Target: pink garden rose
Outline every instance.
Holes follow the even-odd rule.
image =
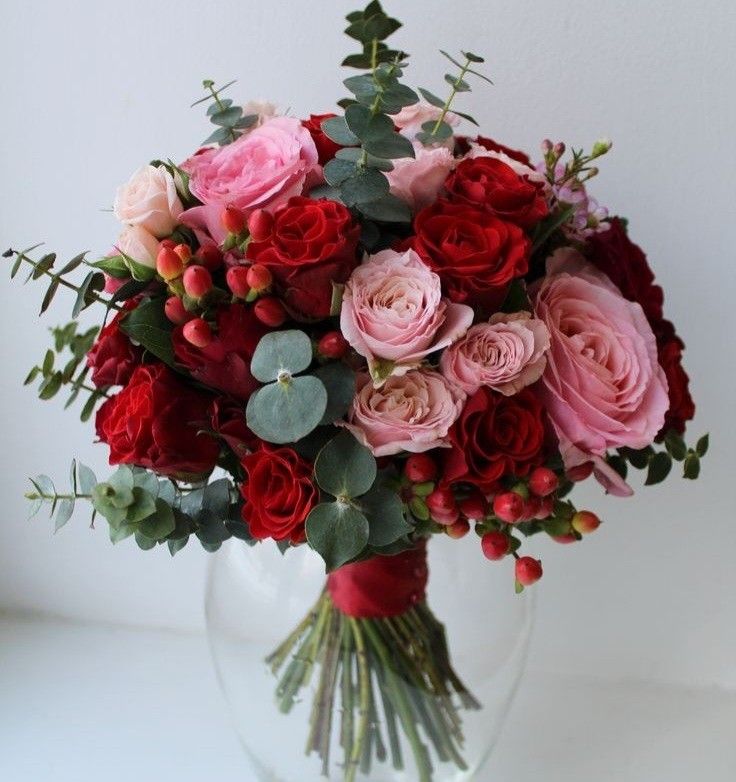
[[[393,122],[402,134],[413,141],[417,133],[422,132],[422,125],[429,121],[435,121],[440,117],[442,110],[424,101],[419,102],[403,108],[396,114],[392,115]],[[456,126],[460,121],[460,117],[449,111],[445,116],[444,121],[451,126]],[[450,136],[440,144],[453,150],[455,142],[454,137]]]
[[[497,313],[488,322],[474,325],[464,337],[445,350],[440,360],[440,367],[444,376],[471,397],[483,385],[509,397],[540,378],[546,366],[545,354],[550,345],[549,333],[544,323],[527,312],[518,312],[513,314]]]
[[[155,268],[160,243],[154,235],[141,226],[125,226],[118,238],[115,246],[114,253],[120,253],[128,256],[139,263],[150,268]]]
[[[607,449],[627,446],[637,450],[649,445],[662,427],[669,403],[666,377],[658,362],[655,337],[640,305],[625,299],[609,278],[590,264],[573,248],[561,248],[547,260],[547,275],[532,288],[536,314],[548,327],[552,341],[540,387],[541,396],[558,437],[565,466],[569,469],[592,463],[598,480],[613,494],[626,497],[632,491],[604,459]]]
[[[367,359],[374,380],[380,382],[389,374],[400,374],[419,364],[426,355],[446,347],[464,334],[472,323],[474,310],[467,305],[452,303],[442,297],[440,277],[424,264],[412,249],[402,253],[388,249],[370,257],[353,271],[345,287],[342,304],[340,323],[343,335],[356,351]],[[391,362],[387,368],[383,362]]]
[[[419,142],[414,142],[415,158],[401,158],[393,161],[393,169],[385,174],[390,184],[390,192],[405,201],[415,212],[435,202],[447,176],[456,164],[456,160],[450,150],[445,146],[427,147]]]
[[[451,386],[438,372],[431,370],[414,370],[400,376],[392,376],[379,388],[374,387],[366,375],[359,379],[359,388],[349,413],[346,428],[377,457],[391,455],[404,451],[416,453],[439,447],[450,447],[447,438],[449,429],[461,413],[465,396],[460,390]]]
[[[156,237],[161,238],[171,234],[178,222],[179,217],[183,210],[173,177],[163,166],[159,167],[148,165],[140,168],[133,174],[127,183],[118,188],[114,203],[114,214],[122,223],[140,226]]]

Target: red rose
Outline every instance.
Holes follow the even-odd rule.
[[[503,302],[511,281],[527,273],[531,242],[520,228],[476,207],[463,204],[452,204],[443,199],[417,213],[414,223],[415,235],[407,242],[440,277],[451,300],[479,306],[487,310],[495,309]]]
[[[343,204],[326,199],[316,200],[303,197],[292,197],[285,206],[276,212],[271,236],[264,241],[249,243],[247,257],[265,266],[271,271],[276,288],[295,317],[303,319],[324,318],[329,316],[332,297],[332,283],[345,283],[356,264],[356,249],[360,231],[349,210]]]
[[[217,330],[211,342],[204,348],[196,348],[183,337],[183,326],[176,327],[172,334],[172,341],[177,362],[189,372],[198,382],[241,399],[247,399],[259,385],[250,372],[250,361],[261,338],[268,330],[256,317],[252,309],[234,302],[217,313]]]
[[[685,346],[681,339],[676,335],[674,327],[670,321],[662,320],[655,329],[655,335],[657,339],[659,362],[663,369],[667,379],[670,405],[660,435],[664,435],[671,428],[681,434],[685,433],[685,424],[695,416],[695,406],[689,390],[689,378],[682,366],[682,352]]]
[[[533,226],[549,213],[541,182],[534,182],[518,174],[508,165],[497,158],[487,157],[477,157],[463,160],[448,177],[445,183],[450,201],[470,204],[484,208],[502,219],[507,220],[527,229]]]
[[[533,168],[532,162],[527,154],[522,151],[508,147],[490,138],[484,137],[479,135],[475,140],[478,145],[489,151],[502,153],[515,160],[523,164]]]
[[[242,516],[253,536],[259,539],[289,540],[294,543],[302,542],[305,538],[304,525],[307,516],[319,500],[319,493],[312,480],[312,466],[289,447],[274,448],[266,446],[243,458],[242,463],[246,476],[240,490],[245,502],[242,508]]]
[[[332,118],[338,115],[332,113],[325,114],[311,114],[309,119],[302,120],[302,125],[308,130],[317,149],[319,162],[322,165],[334,158],[336,153],[342,147],[331,139],[322,131],[321,124],[324,120]]]
[[[91,380],[96,387],[100,387],[124,385],[128,382],[133,371],[141,362],[144,350],[139,346],[133,345],[129,338],[119,327],[119,322],[127,312],[135,307],[137,302],[129,301],[121,312],[117,313],[111,322],[101,330],[95,342],[87,355],[87,365],[92,369]]]
[[[463,482],[473,484],[486,494],[499,490],[499,480],[505,476],[524,476],[542,461],[545,432],[542,405],[530,389],[524,389],[514,396],[504,396],[484,386],[469,399],[462,413],[450,431],[451,449],[446,453],[443,479],[444,483]]]
[[[219,397],[212,404],[210,421],[212,431],[223,440],[240,459],[249,452],[258,448],[263,443],[247,426],[244,405],[233,398]]]
[[[109,464],[132,464],[151,469],[160,474],[175,476],[190,476],[211,472],[219,455],[219,445],[213,437],[198,432],[208,425],[210,397],[186,385],[167,367],[161,363],[138,366],[134,371],[127,386],[104,403],[97,412],[96,427],[99,438],[110,446]]]

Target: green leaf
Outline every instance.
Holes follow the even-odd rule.
[[[686,458],[684,462],[683,476],[684,478],[693,480],[698,478],[700,471],[700,460],[697,453],[691,452]]]
[[[322,381],[327,391],[327,406],[320,424],[330,424],[343,417],[349,409],[355,395],[356,387],[355,373],[348,366],[341,362],[330,362],[315,370],[314,375]]]
[[[73,499],[64,499],[59,502],[55,517],[55,523],[54,532],[56,532],[64,526],[70,519],[74,511],[75,503]]]
[[[392,132],[387,134],[376,137],[364,141],[363,146],[368,153],[377,157],[386,159],[409,158],[414,158],[415,154],[413,146],[407,138],[396,132]]]
[[[287,330],[278,332],[271,332],[262,337],[257,346],[251,362],[251,372],[255,378],[261,382],[266,383],[277,380],[285,373],[293,375],[303,371],[312,363],[313,353],[310,337],[304,332],[299,330]]]
[[[409,509],[415,518],[421,521],[428,521],[430,518],[430,512],[424,500],[418,497],[413,497],[409,503]]]
[[[205,146],[217,143],[218,144],[222,145],[233,139],[233,131],[229,128],[223,127],[219,127],[209,135],[202,143]]]
[[[376,201],[389,193],[389,182],[384,174],[374,169],[367,168],[341,183],[340,192],[343,202],[348,206]]]
[[[63,381],[63,377],[61,372],[56,372],[45,379],[39,388],[39,398],[45,401],[53,398],[60,389]]]
[[[323,171],[325,179],[328,184],[336,187],[356,173],[356,166],[355,162],[339,158],[334,158],[325,165]]]
[[[77,467],[78,483],[78,487],[81,494],[90,494],[97,483],[97,479],[93,471],[89,467],[79,462]]]
[[[150,493],[139,487],[132,488],[133,502],[126,507],[126,523],[136,523],[148,518],[157,512],[156,499]]]
[[[357,498],[366,493],[374,483],[377,473],[376,461],[369,449],[364,446],[348,431],[344,430],[327,444],[320,452],[315,463],[315,477],[320,487],[325,491],[337,497]]]
[[[358,510],[350,504],[341,502],[319,504],[310,513],[306,521],[306,534],[309,545],[323,557],[328,572],[332,571],[359,555],[366,545],[369,537],[369,524],[367,518]]]
[[[369,545],[378,547],[389,545],[413,530],[412,526],[405,520],[402,501],[396,492],[385,486],[375,485],[370,491],[362,496],[359,501],[360,508],[369,521]]]
[[[355,95],[356,100],[365,105],[371,105],[378,91],[378,89],[370,74],[363,74],[357,76],[349,77],[343,81],[344,86]]]
[[[385,88],[382,94],[382,99],[381,108],[388,114],[396,114],[403,108],[415,104],[419,101],[419,97],[415,91],[409,87],[394,80],[392,84]]]
[[[164,313],[164,298],[158,298],[145,300],[127,314],[120,322],[120,327],[131,339],[140,344],[149,352],[169,365],[173,366],[175,358],[171,338],[173,326]]]
[[[683,461],[687,454],[687,446],[683,438],[674,429],[670,429],[667,433],[664,440],[665,447],[672,458],[678,461]]]
[[[95,300],[95,294],[103,289],[105,284],[104,275],[98,271],[94,270],[89,272],[79,287],[77,295],[72,311],[72,317],[77,318],[80,313]]]
[[[408,205],[403,201],[390,193],[375,201],[362,203],[358,207],[359,210],[365,217],[382,222],[411,222],[411,211]]]
[[[619,449],[619,452],[631,465],[637,469],[643,469],[647,467],[649,463],[650,458],[654,453],[652,446],[647,446],[646,448],[637,450],[626,448]]]
[[[138,530],[146,537],[152,540],[163,540],[175,529],[176,525],[174,514],[172,508],[164,500],[158,499],[155,504],[155,513],[142,521],[138,526]]]
[[[211,122],[225,128],[230,128],[236,124],[240,119],[242,114],[242,108],[239,106],[234,106],[230,105],[223,109],[216,111],[210,115]]]
[[[653,455],[649,462],[648,471],[645,485],[653,485],[661,482],[666,478],[670,471],[672,466],[672,460],[669,454],[665,452],[658,452]]]
[[[480,56],[476,55],[471,52],[461,52],[465,58],[469,61],[477,64],[485,62],[484,58]]]
[[[533,237],[533,244],[532,253],[538,249],[564,224],[569,220],[574,210],[574,205],[566,205],[558,212],[554,213],[543,220],[536,226]]]
[[[95,268],[99,269],[116,279],[124,279],[130,277],[130,272],[122,255],[116,255],[103,258],[91,264]]]
[[[189,536],[185,536],[187,537],[176,539],[169,539],[167,542],[170,553],[172,557],[186,546],[189,540]]]
[[[141,550],[150,550],[156,546],[156,541],[145,537],[139,530],[135,532],[135,540],[137,544]]]
[[[56,259],[56,253],[51,252],[45,255],[38,261],[35,264],[29,276],[27,281],[31,279],[36,280],[42,276],[52,268]]]
[[[419,91],[424,99],[429,103],[434,106],[443,110],[445,103],[443,100],[428,90],[419,87]]]
[[[705,434],[698,440],[696,444],[695,451],[698,457],[702,457],[706,455],[709,447],[709,434]]]
[[[357,145],[361,142],[348,128],[345,117],[337,117],[329,118],[322,121],[321,126],[322,131],[333,141],[339,145],[348,147]]]
[[[51,280],[51,281],[43,298],[39,314],[43,314],[51,304],[60,284],[60,279],[54,275]]]
[[[134,526],[123,524],[119,526],[114,526],[111,524],[109,528],[109,534],[111,542],[115,545],[135,533],[136,529]]]

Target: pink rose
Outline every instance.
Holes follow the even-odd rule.
[[[397,114],[392,115],[393,122],[402,134],[413,141],[416,135],[422,131],[422,124],[431,121],[436,122],[442,113],[441,109],[423,101],[402,108]],[[449,112],[445,115],[444,121],[453,127],[459,124],[460,119],[455,113]],[[440,144],[451,150],[454,148],[455,138],[451,136]]]
[[[447,176],[457,163],[450,149],[443,146],[427,147],[418,142],[414,142],[415,158],[401,158],[393,161],[393,170],[385,173],[389,181],[391,193],[405,201],[415,212],[435,202]]]
[[[119,236],[115,246],[115,251],[128,256],[138,263],[151,268],[155,268],[160,243],[154,235],[141,226],[125,226]]]
[[[594,267],[572,248],[562,248],[554,253],[547,262],[547,276],[536,283],[532,290],[536,314],[549,328],[551,342],[546,368],[539,387],[541,396],[560,442],[560,450],[567,469],[592,463],[597,477],[609,492],[623,497],[632,491],[604,459],[607,449],[627,446],[637,450],[651,444],[663,424],[668,405],[667,381],[658,361],[655,337],[640,305],[626,300],[608,277]]]
[[[165,168],[149,165],[136,170],[127,183],[118,188],[114,203],[114,213],[118,220],[129,225],[138,225],[145,229],[156,237],[161,238],[170,235],[174,229],[183,210],[173,178]]]
[[[374,379],[381,381],[389,374],[400,374],[419,364],[426,355],[446,347],[465,333],[473,321],[473,309],[467,305],[451,303],[442,297],[440,277],[428,268],[412,249],[402,253],[391,250],[384,250],[368,259],[353,271],[344,291],[340,322],[343,335],[356,351],[367,359]],[[388,367],[382,366],[382,362],[391,362]]]
[[[465,397],[460,390],[451,386],[438,372],[430,370],[414,370],[400,376],[391,376],[381,388],[374,387],[366,375],[359,380],[359,389],[354,400],[345,425],[375,456],[384,456],[406,451],[416,453],[439,447],[450,447],[447,438],[449,429],[460,414]]]
[[[456,384],[470,397],[482,386],[488,386],[506,396],[518,393],[521,389],[535,382],[541,377],[546,365],[545,354],[550,345],[549,332],[542,321],[532,317],[529,312],[519,312],[511,314],[498,313],[491,318],[490,322],[474,325],[464,337],[444,351],[440,360],[440,367],[443,374],[450,382]]]

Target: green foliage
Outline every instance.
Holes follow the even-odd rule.
[[[659,452],[652,445],[638,450],[627,448],[618,449],[618,457],[609,455],[608,461],[614,465],[619,460],[637,469],[647,471],[645,485],[652,485],[660,483],[665,480],[672,470],[673,461],[683,463],[683,477],[687,479],[696,479],[700,473],[700,460],[707,453],[709,442],[709,435],[704,435],[698,440],[694,448],[688,446],[682,436],[673,429],[669,429],[661,440],[665,450]]]
[[[321,380],[327,390],[327,405],[320,424],[331,424],[344,416],[350,407],[356,391],[356,382],[355,373],[348,366],[341,362],[330,362],[314,371],[314,375]]]
[[[98,269],[117,279],[125,279],[132,278],[139,282],[149,282],[156,276],[156,272],[154,268],[145,265],[137,261],[124,253],[120,252],[114,256],[107,256],[92,264],[93,267]]]
[[[345,31],[348,36],[359,42],[362,46],[362,52],[348,56],[342,61],[343,66],[361,69],[370,69],[374,63],[385,63],[403,59],[406,55],[401,51],[389,48],[383,41],[402,26],[398,20],[388,17],[383,10],[379,2],[370,2],[363,11],[356,11],[351,13],[346,17],[349,24]]]
[[[284,373],[295,375],[307,369],[313,360],[313,352],[310,337],[304,332],[297,329],[267,333],[258,343],[251,362],[251,372],[256,379],[263,383],[275,381]]]
[[[234,141],[246,131],[254,126],[258,121],[258,115],[244,115],[242,107],[233,105],[233,101],[228,98],[222,98],[221,94],[236,81],[231,81],[216,89],[214,80],[206,79],[203,83],[203,88],[207,91],[207,95],[193,103],[192,107],[207,101],[212,101],[207,110],[207,115],[216,128],[204,141],[203,145],[217,144],[223,146]]]
[[[343,431],[327,444],[320,452],[314,467],[316,480],[322,489],[337,497],[355,498],[365,494],[373,486],[377,473],[377,467],[375,459],[369,450],[364,446],[348,431]]]
[[[123,317],[120,322],[120,327],[122,331],[152,354],[170,366],[174,365],[174,355],[171,337],[173,325],[166,316],[164,311],[165,297],[146,299]]]

